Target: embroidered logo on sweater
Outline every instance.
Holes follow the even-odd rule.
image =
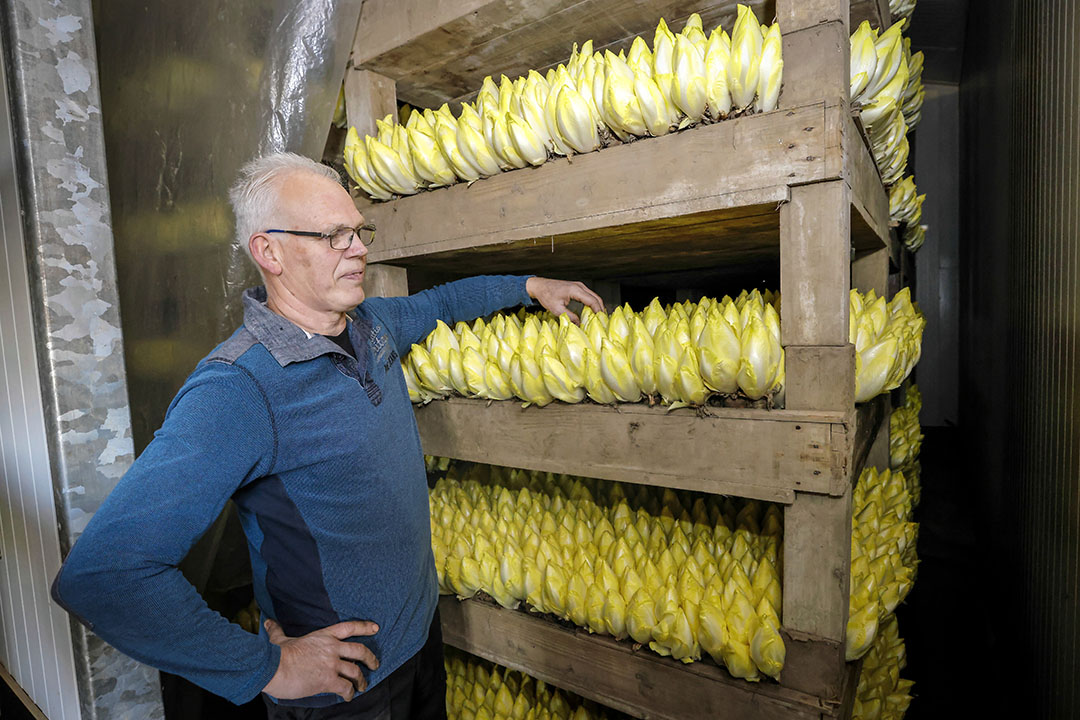
[[[381,324],[375,324],[370,331],[368,340],[373,352],[380,361],[384,360],[387,350],[390,348],[388,339],[383,331]]]

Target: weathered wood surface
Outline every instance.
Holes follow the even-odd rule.
[[[566,627],[522,611],[511,611],[477,599],[462,602],[445,596],[439,602],[445,643],[540,679],[633,716],[661,720],[779,720],[836,717],[838,705],[767,680],[751,683],[732,677],[726,670],[707,660],[688,664],[665,658],[645,649],[634,651],[632,644]],[[857,681],[856,666],[843,666],[847,695],[853,692]]]
[[[489,244],[403,258],[394,261],[408,267],[464,276],[476,273],[478,268],[487,273],[526,273],[577,278],[585,274],[608,278],[684,270],[778,261],[780,253],[778,241],[779,219],[778,206],[787,199],[787,188],[775,187],[761,193],[741,194],[744,200],[755,204],[638,223],[614,226],[506,243]]]
[[[485,75],[516,77],[534,68],[542,72],[569,59],[573,43],[593,39],[595,50],[627,48],[637,34],[651,42],[656,24],[662,16],[675,31],[681,28],[692,11],[700,14],[707,31],[719,23],[730,33],[736,13],[736,0],[472,0],[366,0],[361,12],[351,61],[358,67],[373,70],[397,81],[399,98],[425,108],[469,98],[480,88]],[[850,27],[854,28],[865,18],[876,27],[880,25],[880,6],[887,6],[887,0],[855,0],[850,7]],[[748,0],[761,22],[769,22],[784,3],[765,0]],[[792,20],[798,20],[803,28],[816,23],[814,15],[796,8],[798,15],[780,15],[781,28],[795,30]],[[796,65],[791,55],[785,55],[785,72]]]
[[[781,244],[782,338],[784,346],[839,346],[847,344],[849,339],[850,235],[850,192],[845,182],[841,180],[792,188],[792,200],[781,208]],[[838,405],[830,404],[829,409],[836,409]]]
[[[854,346],[850,344],[832,346],[786,346],[785,351],[786,386],[785,407],[793,410],[810,409],[822,409],[843,410],[854,405]]]
[[[777,18],[783,32],[790,32],[833,22],[847,24],[850,10],[849,0],[776,0],[776,12]]]
[[[785,507],[784,527],[783,590],[782,623],[784,627],[838,643],[844,642],[849,600],[851,526],[851,488],[841,497],[830,497],[798,492],[794,503]]]
[[[780,684],[785,687],[810,693],[819,698],[824,703],[839,705],[845,700],[845,693],[848,688],[847,678],[852,668],[844,660],[844,644],[797,631],[781,628],[786,650],[785,664],[780,677]]]
[[[872,289],[878,296],[889,297],[889,280],[890,260],[888,248],[883,247],[877,250],[857,252],[851,264],[851,286],[865,293]]]
[[[351,67],[347,69],[344,81],[347,119],[349,125],[356,128],[361,137],[376,134],[375,120],[383,118],[388,114],[397,115],[397,99],[393,80],[373,72]]]
[[[624,404],[612,408],[589,403],[522,408],[517,401],[488,402],[476,399],[451,398],[415,408],[425,453],[491,464],[791,503],[795,492],[831,493],[850,477],[856,431],[855,412],[806,412],[709,408],[704,418],[688,408],[669,413],[643,404]]]
[[[366,297],[402,297],[409,295],[407,273],[406,269],[394,266],[382,264],[368,264],[365,270],[365,277],[363,285]]]
[[[879,472],[890,468],[890,423],[888,418],[891,413],[890,395],[886,395],[881,398],[885,405],[885,421],[879,427],[868,450],[864,467],[876,467]]]
[[[545,240],[562,235],[603,237],[619,226],[696,215],[695,222],[725,219],[723,211],[781,201],[787,198],[787,186],[839,177],[843,168],[841,106],[816,103],[795,109],[742,117],[665,136],[607,148],[594,153],[551,161],[540,167],[507,172],[469,184],[460,184],[382,203],[358,200],[357,207],[380,227],[380,244],[372,249],[371,260],[403,263],[411,257],[484,246]],[[716,235],[723,235],[723,223],[716,221]]]
[[[888,0],[852,0],[850,8],[850,27],[853,32],[862,21],[869,21],[871,26],[883,30],[888,28],[893,22]]]
[[[782,35],[783,53],[785,60],[784,68],[783,89],[779,98],[780,108],[797,107],[814,100],[827,99],[831,102],[846,102],[850,86],[850,72],[849,68],[850,42],[844,23],[831,22],[790,31],[784,31]],[[802,58],[797,61],[788,58]]]
[[[883,427],[887,431],[893,405],[890,396],[884,395],[858,406],[854,445],[852,468],[849,484],[853,487],[863,469],[868,465],[871,449],[879,436]],[[843,491],[843,487],[835,487],[833,494],[838,495]]]
[[[889,200],[878,169],[868,146],[868,140],[858,121],[853,117],[848,119],[845,129],[845,177],[851,190],[852,208],[857,211],[852,213],[852,234],[854,246],[859,250],[874,249],[884,246],[888,247],[891,255],[896,253],[889,226]]]
[[[627,49],[635,36],[641,34],[651,43],[657,22],[662,16],[677,32],[692,12],[699,12],[707,31],[719,23],[730,32],[736,13],[736,0],[528,0],[367,0],[362,8],[351,61],[358,67],[374,70],[397,81],[399,98],[416,106],[432,107],[469,98],[478,91],[486,74],[498,81],[502,73],[513,79],[533,69],[542,72],[570,58],[573,44],[592,39],[595,51]],[[749,4],[764,22],[768,0],[750,0]]]

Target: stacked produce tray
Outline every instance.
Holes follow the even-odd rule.
[[[779,681],[746,682],[707,662],[686,664],[480,599],[441,599],[445,642],[641,718],[850,717],[859,667],[843,660],[849,585],[852,487],[864,465],[888,466],[890,398],[854,404],[854,352],[848,338],[849,288],[886,294],[903,258],[889,223],[889,202],[865,137],[848,103],[850,30],[865,18],[876,27],[889,25],[887,0],[775,0],[776,16],[783,32],[784,86],[777,111],[750,114],[489,177],[383,202],[357,198],[357,208],[379,227],[379,241],[370,252],[369,294],[406,295],[410,271],[424,276],[511,272],[604,278],[778,261],[781,274],[783,333],[787,372],[785,410],[709,408],[702,411],[588,404],[521,408],[519,401],[435,400],[415,410],[426,453],[472,461],[770,500],[785,505],[782,625],[788,655]],[[487,74],[518,74],[566,60],[569,41],[592,38],[600,49],[650,31],[661,16],[676,26],[692,12],[730,28],[735,2],[472,2],[370,1],[365,3],[345,84],[350,123],[362,133],[375,131],[374,119],[397,111],[396,98],[425,108],[469,98]],[[763,3],[749,3],[763,19]]]

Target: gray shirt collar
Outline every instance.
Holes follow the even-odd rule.
[[[328,354],[336,354],[348,358],[347,354],[336,344],[325,336],[316,334],[309,338],[304,330],[292,322],[269,309],[266,304],[267,298],[265,287],[257,286],[245,290],[242,297],[244,309],[244,325],[269,352],[282,367],[291,363],[306,361]],[[356,325],[367,325],[354,309],[349,315],[348,330],[362,372],[365,368],[366,353],[362,350],[367,339],[363,328]]]

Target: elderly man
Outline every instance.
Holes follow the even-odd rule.
[[[444,717],[445,687],[437,606],[437,582],[430,542],[428,496],[420,439],[398,360],[442,320],[451,324],[535,300],[557,314],[573,299],[600,311],[602,301],[582,284],[531,277],[474,277],[403,298],[364,298],[365,248],[373,233],[332,169],[283,152],[247,164],[231,194],[239,237],[258,266],[265,285],[244,292],[244,325],[200,362],[171,403],[161,428],[91,521],[54,581],[53,598],[108,642],[137,659],[188,679],[239,704],[264,692],[271,717],[410,718]],[[256,598],[265,620],[259,635],[251,635],[210,609],[176,567],[230,498],[235,501],[248,539]]]

